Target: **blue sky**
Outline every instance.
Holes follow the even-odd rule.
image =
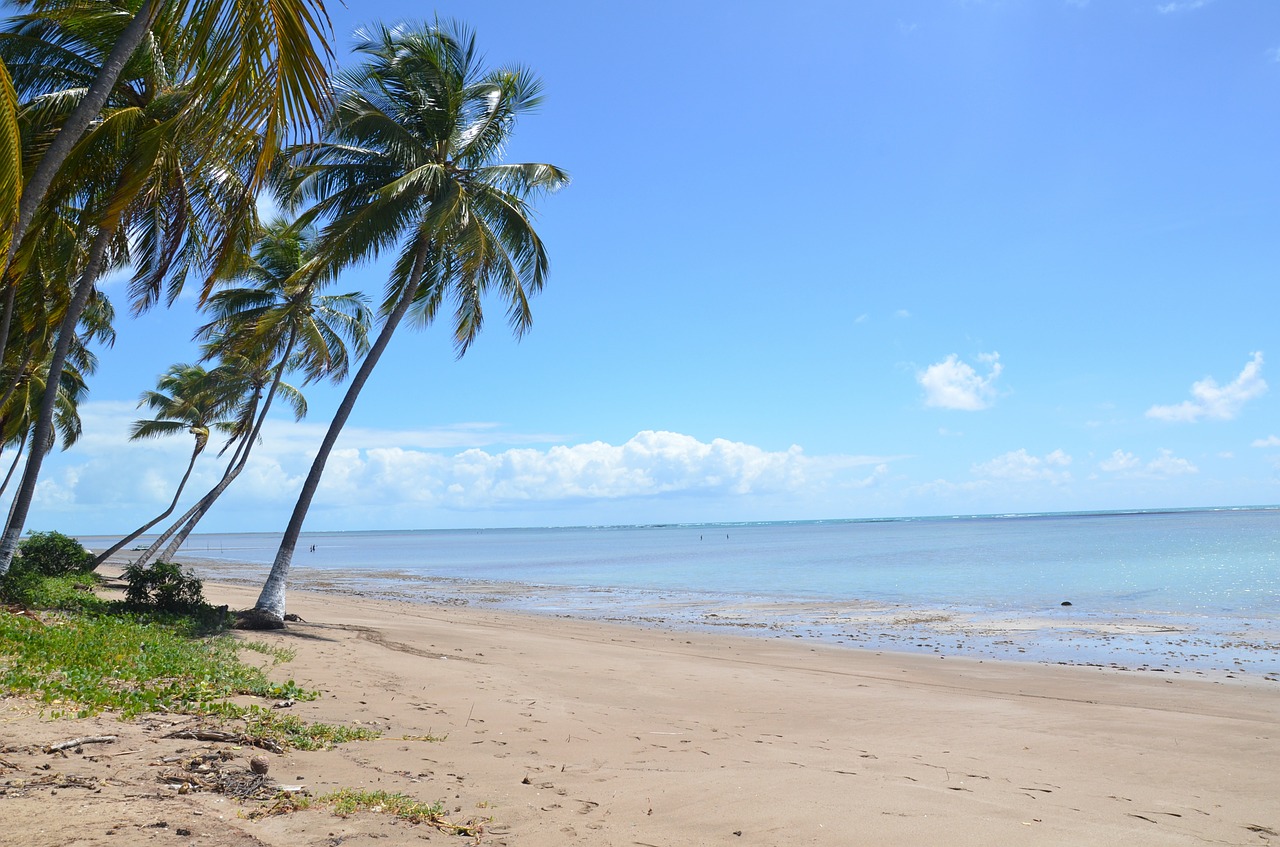
[[[1266,504],[1279,502],[1280,418],[1267,381],[1276,359],[1280,205],[1280,5],[1268,0],[1063,0],[734,3],[467,2],[434,7],[473,26],[490,64],[527,64],[544,79],[547,105],[518,128],[510,159],[553,162],[571,171],[574,184],[541,204],[538,224],[553,264],[529,337],[515,343],[496,312],[471,352],[455,361],[444,328],[402,332],[365,391],[312,512],[309,529],[408,528],[798,519]],[[51,458],[29,527],[91,533],[128,529],[166,502],[189,446],[183,439],[129,446],[123,436],[138,397],[170,363],[193,358],[191,302],[120,324],[120,342],[102,353],[80,446]],[[205,524],[208,531],[281,530],[338,392],[313,385],[308,422],[273,421],[252,465]],[[332,11],[343,51],[358,23],[431,14],[429,7],[380,1]],[[336,289],[380,292],[385,268],[353,268]],[[211,456],[200,472],[208,485],[218,472]],[[124,313],[123,283],[106,285]]]

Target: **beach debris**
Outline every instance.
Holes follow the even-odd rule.
[[[202,753],[188,759],[179,767],[164,768],[156,776],[157,781],[174,786],[179,794],[185,795],[197,791],[208,791],[224,794],[242,800],[265,800],[274,798],[280,789],[272,783],[266,775],[265,769],[260,772],[254,769],[253,762],[260,759],[266,764],[265,758],[258,756],[252,757],[248,771],[229,765],[236,757],[229,751],[222,750]]]
[[[270,765],[269,760],[265,757],[260,755],[256,755],[250,758],[249,767],[254,774],[263,775],[268,773]]]
[[[46,753],[51,753],[63,751],[69,749],[82,747],[87,744],[106,743],[114,743],[119,739],[114,735],[105,735],[103,736],[90,736],[71,739],[46,746],[44,749]]]
[[[1062,601],[1060,605],[1064,607],[1068,607],[1073,606],[1073,603],[1070,601]]]
[[[284,752],[283,746],[272,739],[246,735],[242,733],[234,733],[202,726],[177,729],[165,735],[166,738],[186,738],[195,740],[220,742],[255,746],[280,755]]]

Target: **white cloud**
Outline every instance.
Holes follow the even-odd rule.
[[[895,312],[895,317],[902,319],[907,319],[911,317],[911,313],[906,309],[900,309]]]
[[[1251,446],[1257,448],[1280,447],[1280,436],[1271,435],[1264,439],[1260,438],[1253,441]]]
[[[315,506],[394,510],[407,507],[461,510],[509,509],[515,506],[678,496],[733,498],[754,495],[789,497],[864,489],[879,485],[889,476],[889,463],[901,457],[838,455],[808,456],[798,445],[779,452],[721,438],[706,442],[674,432],[643,431],[621,445],[598,442],[533,447],[507,446],[545,440],[545,436],[506,432],[493,424],[466,424],[419,431],[384,431],[356,428],[345,431],[329,459]],[[87,510],[119,512],[126,523],[168,502],[190,452],[189,437],[130,443],[126,439],[128,422],[138,414],[130,403],[86,403],[86,436],[66,463],[41,479],[39,501],[47,512]],[[238,510],[271,515],[292,505],[325,426],[269,421],[262,441],[225,499]],[[228,459],[203,456],[183,498],[184,504],[214,484]]]
[[[1109,458],[1099,462],[1098,466],[1101,471],[1123,477],[1167,478],[1197,473],[1199,469],[1190,461],[1174,456],[1171,450],[1162,449],[1157,457],[1144,463],[1137,455],[1116,449]]]
[[[999,456],[987,462],[974,465],[973,472],[979,476],[995,479],[1019,482],[1038,481],[1048,481],[1056,484],[1070,481],[1071,475],[1069,471],[1063,469],[1070,465],[1072,458],[1059,448],[1041,458],[1030,454],[1024,449],[1019,449]]]
[[[358,491],[366,502],[371,495],[395,501],[413,501],[455,509],[491,508],[521,503],[612,499],[680,494],[746,495],[803,491],[815,486],[866,487],[888,474],[883,458],[843,456],[809,457],[796,445],[785,451],[767,451],[752,445],[717,438],[708,443],[677,433],[645,430],[620,446],[599,441],[544,449],[518,448],[492,453],[476,448],[449,455],[387,447],[343,454],[337,474],[324,480],[327,499],[339,498]],[[850,469],[875,465],[869,477],[851,476]]]
[[[988,374],[981,375],[969,364],[960,360],[956,354],[951,354],[941,362],[931,365],[922,372],[917,373],[917,380],[925,391],[925,402],[927,406],[968,411],[976,411],[988,408],[996,397],[995,381],[1003,370],[998,353],[979,354],[978,361],[989,366]]]
[[[1213,0],[1171,0],[1171,2],[1160,3],[1156,6],[1156,10],[1162,14],[1169,14],[1186,12],[1196,10],[1207,6]]]
[[[1198,468],[1188,460],[1180,458],[1174,456],[1171,450],[1163,449],[1157,457],[1149,462],[1146,467],[1147,472],[1155,476],[1167,477],[1198,473]]]
[[[1145,412],[1147,417],[1173,422],[1195,422],[1202,418],[1218,420],[1232,420],[1238,415],[1246,402],[1267,392],[1267,384],[1261,375],[1264,354],[1256,351],[1234,381],[1224,386],[1219,386],[1213,378],[1209,377],[1194,383],[1191,388],[1192,399],[1176,405],[1153,406]]]
[[[1113,453],[1109,458],[1099,463],[1099,468],[1104,471],[1114,473],[1132,470],[1140,466],[1141,462],[1134,454],[1117,449]]]

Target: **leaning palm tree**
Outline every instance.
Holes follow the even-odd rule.
[[[51,145],[43,152],[29,177],[16,185],[19,199],[12,211],[13,224],[0,267],[0,277],[11,263],[37,212],[74,147],[103,111],[132,57],[147,44],[182,36],[200,48],[186,65],[194,71],[195,97],[185,106],[198,120],[197,138],[219,134],[224,126],[245,130],[229,137],[261,133],[264,143],[258,147],[255,174],[261,179],[269,162],[291,134],[303,130],[322,109],[328,94],[326,59],[333,57],[326,43],[331,31],[322,0],[129,0],[104,14],[104,7],[61,0],[15,0],[32,14],[70,24],[85,23],[112,31],[112,41],[74,107],[60,123]],[[0,216],[7,213],[13,177],[8,139],[4,133],[6,113],[17,97],[9,97],[0,83]]]
[[[276,394],[281,392],[298,417],[305,413],[305,403],[297,390],[280,379],[288,370],[301,374],[304,384],[324,378],[338,383],[347,376],[350,350],[361,356],[368,348],[369,311],[361,294],[327,295],[319,291],[334,280],[329,267],[314,262],[320,241],[316,229],[280,219],[267,223],[252,256],[208,299],[206,308],[215,317],[196,334],[206,340],[206,359],[216,356],[239,364],[238,372],[252,383],[255,399],[269,380],[271,385],[261,403],[247,406],[236,430],[237,450],[219,482],[137,560],[144,564],[158,553],[161,561],[170,560],[214,503],[243,470]]]
[[[155,414],[154,418],[135,420],[130,431],[130,440],[159,438],[186,431],[194,437],[194,445],[185,470],[170,502],[163,511],[101,553],[94,561],[94,568],[173,513],[198,459],[207,446],[212,430],[228,431],[232,426],[227,417],[231,404],[230,400],[203,366],[183,363],[173,365],[157,381],[157,388],[143,393],[139,405],[149,407]]]
[[[81,265],[68,269],[68,306],[54,340],[51,368],[60,368],[77,321],[111,262],[129,256],[136,270],[131,288],[136,312],[155,303],[166,289],[172,301],[190,268],[207,264],[212,245],[230,243],[243,236],[243,217],[226,212],[244,205],[249,194],[247,183],[253,160],[244,135],[255,136],[232,125],[211,136],[200,136],[204,117],[189,106],[200,97],[200,83],[192,68],[203,47],[186,33],[164,29],[167,39],[154,38],[128,61],[100,119],[75,145],[40,209],[48,217],[65,208],[76,208],[88,245]],[[57,127],[65,110],[75,107],[78,92],[93,77],[111,43],[112,31],[106,25],[126,23],[105,13],[88,25],[84,19],[35,16],[20,20],[0,43],[22,91],[32,99],[25,113],[37,124]],[[29,455],[0,545],[0,575],[7,570],[30,507],[41,467],[41,454],[33,450]],[[36,442],[47,437],[55,398],[47,396],[32,430]],[[33,132],[36,139],[48,139],[49,132]]]
[[[463,355],[481,328],[483,295],[495,293],[506,303],[508,319],[518,336],[530,327],[529,296],[542,288],[548,267],[544,246],[531,225],[530,198],[568,183],[565,172],[547,164],[503,164],[498,160],[519,116],[534,109],[540,101],[540,83],[524,68],[487,70],[481,66],[473,36],[458,24],[433,25],[374,29],[357,34],[356,52],[365,56],[365,64],[336,76],[336,105],[326,124],[322,141],[294,150],[292,178],[286,180],[295,201],[314,201],[309,217],[326,221],[320,261],[336,268],[367,260],[392,247],[400,249],[384,304],[385,315],[379,335],[352,380],[318,450],[255,609],[244,617],[247,626],[283,626],[287,577],[296,544],[329,455],[364,386],[400,322],[413,307],[428,324],[447,300],[454,302],[454,337],[458,354]]]

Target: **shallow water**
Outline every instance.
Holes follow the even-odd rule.
[[[714,629],[873,648],[1114,666],[1168,672],[1280,677],[1280,509],[903,519],[899,520],[581,528],[305,533],[293,561],[295,586],[429,602],[473,603],[532,612],[687,629]],[[275,534],[194,535],[183,551],[204,578],[260,582],[280,540]],[[103,546],[105,539],[83,538],[88,547]]]

